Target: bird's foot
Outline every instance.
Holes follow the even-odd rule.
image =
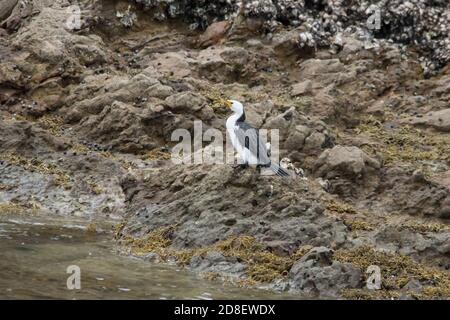
[[[232,166],[233,168],[234,169],[238,169],[243,170],[249,167],[248,163],[244,163],[246,164],[237,164]]]

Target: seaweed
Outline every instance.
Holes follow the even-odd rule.
[[[344,297],[349,298],[384,298],[397,298],[405,293],[404,286],[412,280],[419,280],[424,286],[422,292],[412,293],[415,297],[424,299],[433,298],[450,298],[450,273],[433,267],[416,262],[412,258],[403,255],[376,250],[369,246],[362,246],[351,250],[345,249],[340,249],[334,253],[334,259],[341,262],[350,263],[363,270],[367,270],[368,266],[375,265],[380,266],[382,278],[382,286],[381,290],[373,291],[366,291],[359,289],[348,289],[343,292]]]

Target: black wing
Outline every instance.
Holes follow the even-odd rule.
[[[263,137],[259,136],[259,130],[244,122],[236,122],[235,133],[239,143],[247,149],[250,150],[251,154],[256,155],[258,160],[258,164],[265,165],[270,165],[270,159],[266,147],[266,142]]]

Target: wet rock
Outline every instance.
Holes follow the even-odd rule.
[[[313,248],[298,261],[301,262],[306,262],[310,260],[313,261],[314,266],[328,266],[332,264],[333,250],[330,249],[326,247],[315,247],[317,248]],[[294,268],[294,267],[290,270],[295,273],[296,273],[297,269],[299,268]]]
[[[67,122],[79,122],[80,118],[95,114],[99,114],[105,106],[110,105],[116,101],[134,103],[140,97],[146,96],[146,90],[151,91],[155,89],[154,85],[160,85],[159,81],[149,75],[150,71],[146,70],[130,78],[125,76],[121,77],[112,77],[105,75],[92,76],[85,79],[86,85],[74,88],[65,100],[66,104],[73,106],[67,110]],[[94,96],[93,92],[98,92]]]
[[[450,261],[447,255],[450,249],[447,244],[450,237],[448,230],[443,225],[423,224],[416,222],[410,223],[406,222],[405,224],[398,226],[386,226],[376,233],[375,238],[377,246],[393,252],[398,252],[399,254],[413,257],[417,260],[435,264],[441,266],[447,265]]]
[[[431,179],[436,182],[439,185],[449,190],[450,192],[450,170],[446,170],[448,171],[443,172],[436,176]]]
[[[2,134],[0,137],[0,145],[4,153],[5,152],[10,152],[22,154],[27,154],[27,150],[31,149],[35,152],[40,152],[62,151],[68,148],[65,140],[53,135],[49,132],[38,127],[36,127],[24,121],[20,121],[0,119],[0,125],[2,129]]]
[[[231,258],[227,258],[220,253],[215,251],[209,251],[203,256],[196,256],[191,259],[189,266],[190,269],[196,272],[203,273],[216,273],[228,278],[239,278],[244,276],[247,268],[244,263],[240,263],[235,259]]]
[[[149,262],[153,263],[157,263],[161,262],[161,257],[156,253],[149,253],[144,256],[143,255],[143,260]]]

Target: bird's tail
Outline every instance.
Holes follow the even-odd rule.
[[[276,175],[283,177],[288,177],[292,175],[288,172],[288,171],[276,164],[275,163],[271,163],[270,168]]]

